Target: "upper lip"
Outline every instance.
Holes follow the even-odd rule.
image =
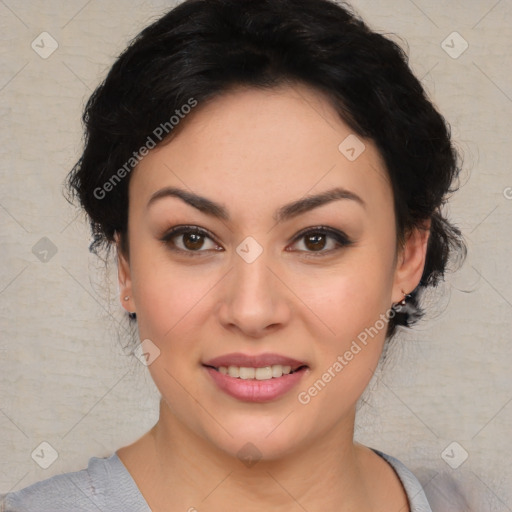
[[[219,356],[211,359],[203,363],[205,365],[217,368],[222,366],[225,367],[233,366],[244,367],[252,367],[256,368],[261,367],[276,365],[291,366],[293,371],[302,366],[308,366],[305,362],[289,357],[283,355],[271,353],[265,353],[254,355],[249,355],[241,353],[232,353]]]

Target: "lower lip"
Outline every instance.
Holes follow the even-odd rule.
[[[204,367],[218,387],[227,394],[241,401],[254,402],[268,402],[279,398],[284,395],[297,385],[300,380],[308,368],[304,368],[296,372],[279,377],[266,380],[262,380],[250,379],[246,380],[232,377],[221,373],[213,368],[204,366]]]

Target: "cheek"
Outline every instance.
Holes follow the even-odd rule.
[[[381,291],[375,288],[375,295],[360,293],[358,283],[352,287],[346,282],[342,292],[333,293],[330,300],[324,302],[324,320],[336,334],[317,337],[315,349],[316,363],[309,376],[298,391],[297,398],[298,403],[305,407],[304,413],[313,417],[322,416],[324,424],[329,425],[335,422],[355,405],[370,381],[381,357],[387,325],[385,314],[386,310],[378,293]]]
[[[140,335],[166,343],[171,339],[176,337],[177,332],[181,333],[189,327],[194,316],[204,308],[203,300],[218,280],[218,275],[205,265],[190,265],[173,263],[166,251],[157,247],[154,242],[135,248],[132,260],[132,286],[137,308],[138,323]]]
[[[381,315],[385,313],[390,306],[389,302],[393,278],[392,271],[392,260],[385,261],[373,251],[362,251],[355,252],[344,261],[342,265],[328,273],[318,273],[310,280],[304,281],[311,284],[302,287],[301,295],[305,304],[309,306],[319,321],[324,326],[322,331],[331,341],[325,344],[341,348],[348,340],[356,338],[364,329],[374,325]]]
[[[387,261],[377,249],[361,250],[353,257],[347,258],[343,265],[330,275],[317,279],[316,286],[310,286],[305,291],[304,302],[312,305],[317,321],[317,332],[324,334],[315,336],[317,364],[303,389],[310,397],[322,392],[323,398],[317,402],[334,400],[338,403],[344,402],[348,405],[356,401],[368,383],[380,358],[385,339],[390,311],[390,297],[392,281],[392,252]],[[314,332],[312,324],[309,331]]]
[[[158,357],[149,365],[148,369],[156,386],[176,416],[183,416],[183,411],[191,411],[190,396],[199,396],[200,392],[197,376],[201,370],[199,362],[201,358],[201,343],[198,343],[198,328],[205,323],[207,316],[205,309],[208,293],[214,285],[214,278],[206,273],[200,275],[191,267],[187,269],[170,264],[168,259],[162,259],[159,254],[142,253],[133,259],[133,290],[137,305],[137,320],[140,340],[150,339],[159,350]]]

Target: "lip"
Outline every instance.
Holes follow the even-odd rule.
[[[232,377],[222,374],[214,368],[202,365],[203,367],[220,390],[232,397],[241,401],[263,403],[278,399],[287,393],[296,386],[308,370],[307,366],[296,372],[284,375],[278,378],[263,380],[250,379],[246,380]]]
[[[278,354],[266,353],[252,356],[240,353],[231,353],[211,359],[203,363],[203,367],[218,388],[230,396],[241,401],[263,403],[278,399],[283,396],[296,386],[309,369],[307,364],[299,360]],[[281,377],[265,380],[249,379],[245,380],[220,373],[218,367],[223,366],[227,367],[231,366],[262,367],[273,365],[282,365],[291,366],[293,373],[282,375]]]
[[[282,355],[273,353],[265,353],[254,355],[249,355],[241,353],[230,353],[209,360],[203,363],[203,365],[217,367],[224,366],[226,367],[231,366],[256,367],[254,368],[275,365],[284,365],[291,366],[293,371],[294,370],[301,366],[307,366],[306,362],[302,361]]]

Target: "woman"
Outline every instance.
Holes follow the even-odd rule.
[[[5,496],[4,510],[212,511],[223,510],[429,511],[430,507],[418,479],[394,457],[353,442],[356,406],[397,326],[411,326],[421,315],[421,293],[442,278],[451,253],[466,250],[460,233],[439,211],[459,170],[447,126],[408,67],[406,56],[395,43],[372,31],[350,11],[327,0],[187,0],[140,33],[117,60],[104,82],[92,95],[85,109],[86,141],[84,152],[69,177],[69,185],[91,220],[94,251],[114,249],[117,257],[121,301],[142,340],[133,352],[145,362],[161,394],[159,421],[146,435],[104,459],[92,457],[86,470],[56,476]]]

